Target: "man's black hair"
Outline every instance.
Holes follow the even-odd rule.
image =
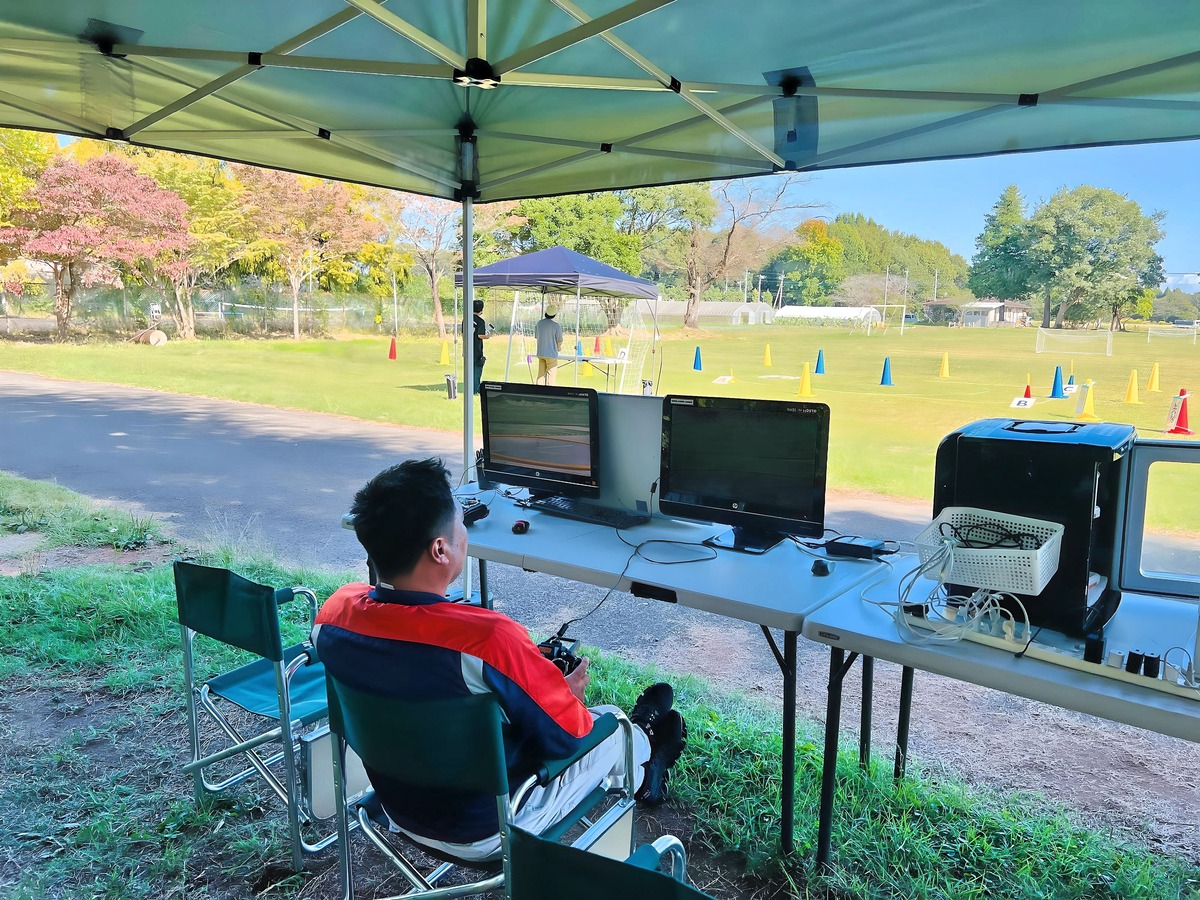
[[[356,535],[374,565],[377,575],[383,580],[410,572],[421,555],[436,537],[451,535],[456,509],[449,482],[449,472],[439,458],[429,458],[422,460],[409,460],[381,471],[356,493],[351,510]]]
[[[478,314],[483,312],[485,304],[483,300],[477,299],[473,301],[473,309],[474,313]]]

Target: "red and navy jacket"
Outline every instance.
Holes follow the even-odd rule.
[[[396,590],[354,582],[339,589],[321,606],[313,638],[323,664],[338,679],[359,690],[414,700],[443,699],[488,692],[495,693],[506,716],[505,743],[510,784],[514,788],[536,770],[543,760],[569,757],[592,728],[593,718],[585,706],[573,695],[559,670],[543,657],[522,626],[497,611],[447,601],[436,594]],[[469,843],[497,834],[499,827],[494,797],[471,793],[452,794],[421,787],[419,772],[411,782],[397,782],[369,769],[367,773],[382,804],[395,823],[416,834],[452,843]]]

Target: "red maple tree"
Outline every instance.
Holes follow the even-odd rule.
[[[130,163],[117,154],[103,154],[81,163],[63,155],[55,158],[39,177],[29,196],[29,208],[17,211],[12,225],[0,228],[0,245],[20,256],[45,262],[53,271],[58,338],[64,341],[68,336],[75,290],[80,286],[112,281],[143,263],[183,247],[189,239],[185,204],[176,194],[159,188],[152,180],[137,173]]]

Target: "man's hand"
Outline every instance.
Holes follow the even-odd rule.
[[[579,659],[579,664],[572,673],[565,676],[565,680],[570,690],[582,703],[586,703],[585,696],[586,689],[590,681],[590,675],[588,674],[589,658],[584,656]]]

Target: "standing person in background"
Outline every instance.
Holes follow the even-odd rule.
[[[480,392],[480,385],[483,367],[486,360],[483,347],[483,341],[489,338],[494,328],[486,323],[481,314],[484,309],[484,301],[476,299],[473,303],[472,351],[474,356],[474,374],[472,392],[477,396]],[[464,322],[464,336],[467,330]]]
[[[543,319],[539,321],[535,328],[538,369],[536,381],[538,384],[555,385],[558,358],[563,340],[563,328],[555,319],[559,309],[552,305],[546,307]]]

